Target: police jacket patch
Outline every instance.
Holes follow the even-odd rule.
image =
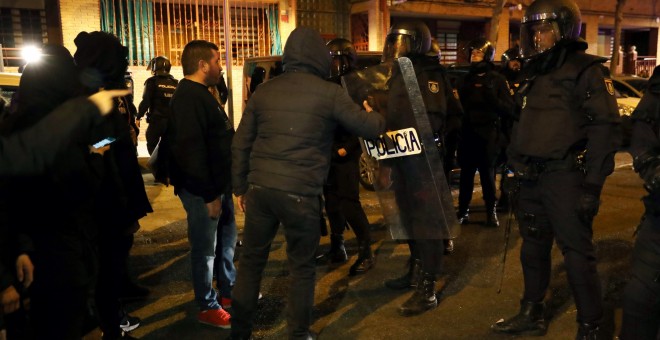
[[[604,80],[606,87],[607,91],[610,95],[614,95],[615,93],[614,87],[613,85],[613,81],[610,79],[604,79]]]
[[[436,94],[434,93],[438,93],[440,89],[439,83],[436,81],[428,81],[428,87],[430,92]]]

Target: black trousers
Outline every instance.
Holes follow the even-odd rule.
[[[155,115],[148,117],[148,126],[146,132],[147,149],[150,155],[151,155],[159,142],[161,137],[165,134],[167,127],[168,119],[165,117]]]
[[[286,249],[290,276],[287,317],[289,339],[306,339],[309,334],[309,327],[312,322],[312,311],[314,300],[316,266],[315,265],[315,255],[320,239],[319,219],[320,203],[317,196],[302,196],[291,193],[259,187],[252,185],[245,195],[246,211],[242,248],[236,282],[232,294],[232,305],[234,309],[232,316],[232,338],[248,339],[252,331],[263,272],[267,262],[271,245],[280,224],[283,226],[287,245]]]
[[[420,240],[408,240],[412,260],[419,259],[421,264],[421,268],[424,273],[435,275],[439,275],[441,273],[444,248],[443,240],[425,239]]]
[[[325,207],[328,217],[332,234],[342,234],[347,222],[354,231],[359,244],[370,244],[371,238],[368,219],[360,203],[359,194],[359,165],[357,160],[351,160],[344,163],[332,163],[328,177],[328,184],[324,187]]]
[[[99,318],[100,328],[107,337],[119,336],[121,332],[120,325],[122,314],[122,307],[119,299],[128,277],[127,268],[127,263],[130,250],[133,244],[133,234],[128,235],[112,232],[101,233],[99,248],[99,275],[95,293],[96,297],[96,304]]]
[[[638,231],[633,257],[633,277],[624,290],[623,311],[623,320],[620,339],[625,340],[653,340],[660,339],[660,216],[655,216],[647,213]]]
[[[495,156],[497,155],[496,140],[495,136],[497,132],[496,130],[490,131],[493,138],[485,138],[480,134],[468,128],[463,128],[461,140],[458,151],[458,160],[461,167],[460,179],[459,202],[459,213],[465,213],[469,207],[472,197],[474,186],[474,177],[477,171],[479,171],[483,195],[487,210],[493,209],[496,201],[495,172]]]
[[[539,302],[543,300],[550,282],[551,266],[551,249],[555,239],[564,257],[564,264],[577,309],[577,322],[599,323],[603,313],[601,297],[601,288],[596,266],[595,252],[592,240],[592,225],[585,223],[578,217],[577,208],[583,189],[584,174],[578,171],[556,171],[543,173],[534,181],[522,181],[520,188],[518,219],[523,242],[520,257],[523,271],[525,291],[523,297],[523,301]]]
[[[89,286],[74,286],[66,284],[50,282],[50,280],[40,280],[35,280],[31,288],[30,322],[34,331],[35,339],[76,340],[82,339],[83,326],[87,312],[87,299],[89,295]]]

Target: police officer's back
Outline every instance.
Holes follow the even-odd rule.
[[[160,56],[155,58],[150,62],[149,67],[154,75],[146,80],[143,95],[143,99],[139,105],[137,119],[139,120],[146,114],[149,125],[146,134],[148,152],[151,154],[165,132],[167,125],[167,120],[171,113],[169,104],[178,82],[170,73],[171,65],[170,61],[164,56]]]
[[[633,167],[644,182],[644,186],[648,193],[642,200],[645,206],[645,213],[637,230],[633,254],[632,277],[624,291],[622,324],[619,338],[622,340],[645,339],[651,340],[660,338],[660,305],[657,298],[660,294],[660,66],[657,66],[650,79],[647,91],[631,116],[633,123],[633,131],[631,141],[630,152],[633,157]]]

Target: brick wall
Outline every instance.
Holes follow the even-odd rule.
[[[84,31],[96,31],[100,30],[100,2],[97,0],[59,0],[61,13],[61,22],[63,42],[64,46],[74,55],[76,47],[73,41],[79,32]]]

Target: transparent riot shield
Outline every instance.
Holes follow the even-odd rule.
[[[443,168],[441,155],[437,148],[433,133],[412,63],[409,58],[400,58],[390,66],[383,64],[363,70],[343,79],[344,86],[356,102],[361,103],[366,98],[378,112],[386,115],[388,132],[377,139],[361,139],[362,149],[375,164],[369,168],[374,172],[374,186],[393,239],[445,239],[457,237],[460,230],[455,213],[450,189]]]

